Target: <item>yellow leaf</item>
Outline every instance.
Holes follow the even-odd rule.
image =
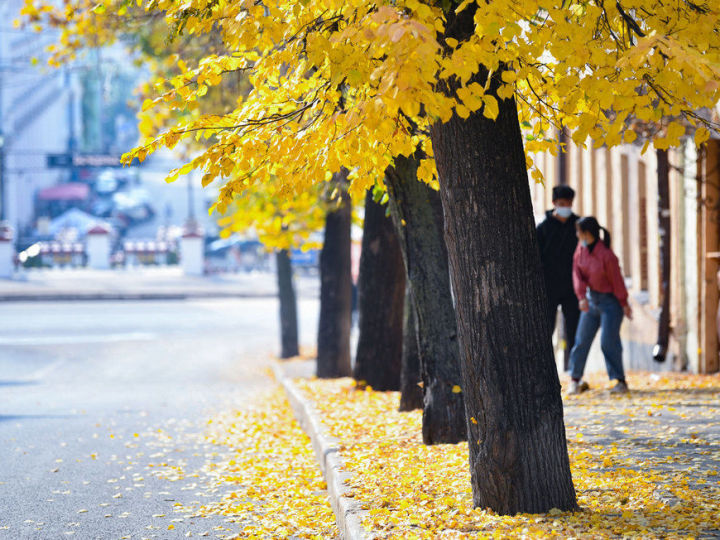
[[[464,119],[467,119],[470,115],[470,110],[466,107],[463,105],[460,104],[456,105],[455,110],[458,116]]]
[[[488,95],[484,95],[483,99],[485,106],[483,109],[483,115],[488,118],[495,120],[499,113],[499,108],[497,100],[492,96]]]
[[[460,386],[456,385],[455,384],[452,388],[452,392],[455,393],[461,393],[462,391]]]
[[[507,70],[502,72],[501,77],[503,81],[507,83],[511,83],[515,81],[517,78],[517,73],[513,71]]]
[[[656,149],[663,150],[667,150],[670,146],[670,141],[665,137],[659,137],[654,139],[653,143]]]
[[[464,10],[470,3],[474,1],[475,0],[463,0],[463,2],[455,9],[455,13],[457,14]]]
[[[536,183],[543,183],[544,181],[544,176],[542,172],[537,168],[533,168],[531,172],[531,175],[533,179]]]
[[[710,137],[710,131],[704,127],[700,126],[702,127],[698,127],[695,133],[694,138],[695,143],[698,147],[708,140]]]

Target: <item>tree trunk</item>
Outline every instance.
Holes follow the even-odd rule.
[[[546,314],[546,301],[522,141],[515,100],[499,100],[499,115],[494,122],[477,112],[464,119],[455,115],[446,123],[436,123],[431,130],[445,218],[445,231],[456,307],[463,376],[463,389],[468,417],[470,464],[474,504],[504,514],[548,512],[551,508],[570,510],[578,508],[568,458],[560,387]],[[445,36],[464,41],[474,30],[474,7],[469,7],[456,16],[450,11]],[[489,92],[495,96],[503,66],[493,74]],[[454,95],[456,80],[440,82],[442,90]],[[484,85],[488,73],[483,67],[472,79]]]
[[[403,412],[423,408],[423,393],[420,385],[421,379],[420,357],[418,347],[418,335],[414,303],[412,299],[409,285],[407,285],[405,295],[402,356],[401,367],[401,382],[399,411]]]
[[[351,202],[347,190],[347,170],[335,175],[334,181],[340,192],[341,201],[338,208],[327,213],[324,242],[320,257],[321,294],[317,352],[317,376],[323,378],[351,376],[350,345],[352,281],[351,272]]]
[[[392,222],[386,215],[386,206],[374,201],[372,192],[368,191],[366,196],[363,235],[358,282],[359,334],[354,369],[354,378],[380,391],[400,390],[400,382],[403,336],[403,320],[405,285],[405,270],[398,240]]]
[[[661,274],[661,311],[658,324],[658,339],[653,351],[653,357],[655,361],[662,362],[666,360],[670,331],[670,284],[671,262],[671,234],[669,184],[669,163],[667,150],[656,150],[657,162],[658,210],[658,223],[660,242],[659,246],[660,250]]]
[[[281,358],[290,358],[299,354],[298,337],[297,308],[296,296],[293,283],[293,274],[289,250],[278,250],[276,254],[277,275],[278,283],[278,293],[280,309],[281,343]]]
[[[395,158],[395,166],[386,170],[386,183],[391,205],[391,213],[401,243],[417,319],[417,329],[423,391],[423,441],[427,444],[455,443],[466,439],[465,411],[461,393],[453,392],[454,386],[460,386],[461,379],[456,325],[451,293],[446,250],[442,233],[442,209],[438,193],[417,179],[418,160],[401,156]]]

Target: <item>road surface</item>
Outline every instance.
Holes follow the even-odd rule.
[[[184,518],[173,512],[173,504],[204,500],[202,479],[187,478],[172,482],[148,475],[148,464],[164,462],[191,470],[224,449],[213,448],[193,434],[202,432],[202,424],[215,411],[237,406],[272,385],[266,371],[277,345],[277,302],[270,299],[238,299],[230,300],[3,303],[0,310],[0,539],[117,538],[172,538],[207,534],[211,537],[226,535],[224,518]],[[317,299],[300,300],[301,343],[313,345],[317,318]]]

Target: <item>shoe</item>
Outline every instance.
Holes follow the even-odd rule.
[[[584,381],[577,381],[573,380],[570,384],[570,388],[568,394],[573,395],[579,394],[588,390],[589,390],[589,384]]]
[[[618,381],[615,386],[614,386],[610,389],[610,393],[615,394],[625,394],[629,392],[629,389],[625,381],[618,380]]]

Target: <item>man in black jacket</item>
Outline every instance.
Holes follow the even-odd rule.
[[[573,257],[577,244],[575,223],[579,217],[571,211],[575,193],[569,186],[561,185],[553,188],[552,196],[554,209],[546,212],[546,219],[537,226],[537,234],[548,299],[550,327],[554,332],[558,306],[562,309],[565,334],[565,351],[564,368],[568,369],[569,352],[573,347],[580,313],[577,300],[573,288],[572,275]]]

